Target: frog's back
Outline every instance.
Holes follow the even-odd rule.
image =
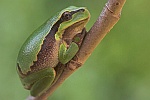
[[[57,20],[56,21],[54,17],[53,19],[51,19],[46,22],[31,34],[25,42],[21,48],[18,55],[17,62],[18,67],[20,67],[22,73],[25,74],[29,71],[31,71],[30,66],[32,66],[35,61],[37,61],[37,56],[41,49],[43,42],[50,31],[53,25]]]

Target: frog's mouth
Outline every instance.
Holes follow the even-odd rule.
[[[66,29],[65,30],[62,37],[65,38],[69,39],[73,39],[74,36],[82,32],[83,28],[84,29],[88,19],[89,18],[82,20],[78,22],[77,22],[70,26]]]

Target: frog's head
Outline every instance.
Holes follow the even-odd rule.
[[[90,18],[90,14],[88,10],[84,7],[79,7],[71,6],[63,10],[59,13],[59,19],[58,17],[60,24],[58,30],[56,34],[56,38],[57,37],[61,38],[63,36],[61,35],[69,36],[67,37],[71,38],[76,35],[76,34],[81,33],[81,32],[89,20]]]

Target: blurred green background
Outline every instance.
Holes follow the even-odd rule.
[[[83,66],[65,81],[65,83],[58,88],[49,99],[52,100],[150,100],[150,48],[150,20],[149,18],[150,14],[149,7],[150,1],[148,0],[127,0],[122,12],[122,15],[120,20],[110,32],[103,40]],[[44,0],[0,0],[0,57],[0,100],[24,100],[29,95],[29,91],[25,90],[21,84],[21,83],[16,72],[16,60],[19,49],[28,36],[38,27],[45,21],[50,17],[54,15],[59,11],[71,5],[80,6],[86,6],[91,13],[91,19],[87,26],[87,30],[91,27],[99,15],[101,11],[107,0],[94,0],[90,1],[84,0]]]

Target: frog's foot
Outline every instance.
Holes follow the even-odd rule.
[[[63,42],[60,46],[59,55],[59,60],[62,64],[66,64],[68,62],[75,56],[79,49],[78,45],[74,42],[73,41],[67,49],[67,47]]]

